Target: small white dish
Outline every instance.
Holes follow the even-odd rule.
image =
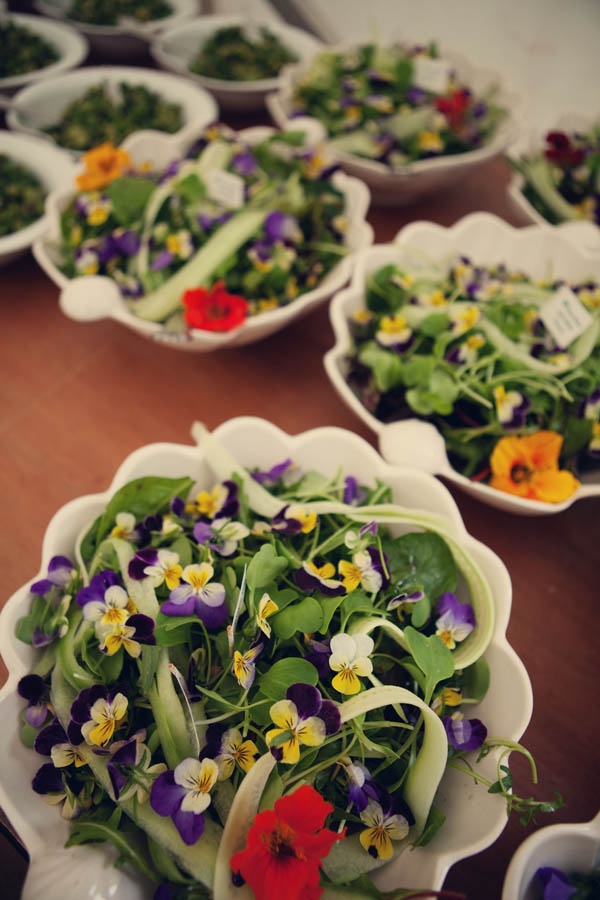
[[[0,131],[0,154],[7,155],[17,163],[25,167],[39,180],[47,195],[54,190],[71,183],[75,172],[75,166],[71,156],[65,152],[36,137]],[[5,236],[0,236],[0,266],[7,264],[22,255],[31,247],[32,243],[44,233],[47,227],[46,212],[41,217],[26,227]]]
[[[10,95],[27,85],[42,79],[46,79],[75,68],[81,64],[87,56],[89,51],[88,41],[77,30],[66,24],[39,16],[11,13],[7,17],[8,21],[38,37],[55,49],[58,59],[54,62],[41,68],[28,72],[8,77],[0,78],[0,94]]]
[[[301,29],[275,21],[260,22],[246,19],[242,16],[207,15],[169,29],[156,36],[152,43],[150,51],[156,62],[163,68],[188,77],[212,93],[222,109],[246,111],[261,109],[268,94],[277,90],[280,84],[280,77],[248,81],[233,81],[194,74],[190,70],[190,64],[207,40],[217,31],[225,27],[250,25],[254,31],[263,25],[301,61],[309,60],[322,44],[316,37]]]
[[[130,312],[114,281],[105,276],[84,276],[70,280],[60,271],[54,249],[60,237],[60,214],[73,195],[73,187],[54,192],[49,199],[49,223],[47,233],[35,243],[33,252],[39,265],[61,290],[60,305],[65,315],[78,321],[92,322],[107,317],[119,322],[141,336],[157,341],[174,349],[195,352],[204,352],[254,343],[285,327],[294,320],[328,299],[347,282],[350,276],[356,251],[372,243],[373,230],[366,220],[370,196],[363,183],[340,172],[334,174],[334,183],[345,195],[347,220],[346,242],[350,251],[328,274],[318,286],[299,296],[289,304],[247,318],[239,328],[225,332],[192,330],[189,334],[171,334],[160,324],[146,321]],[[180,157],[194,139],[188,134],[185,138],[149,132],[139,132],[126,140],[123,145],[135,164],[151,160],[157,168],[164,167],[170,161]],[[260,140],[274,130],[267,128],[253,128],[239,132],[240,136],[249,140]]]
[[[492,676],[489,690],[484,700],[473,707],[473,713],[485,721],[491,734],[519,742],[533,712],[531,686],[525,667],[506,639],[511,603],[511,583],[507,569],[495,553],[468,533],[450,492],[431,475],[388,465],[363,438],[337,427],[322,427],[291,436],[262,418],[242,417],[227,421],[214,430],[214,439],[244,467],[266,469],[290,457],[305,471],[313,469],[331,477],[341,471],[373,486],[378,480],[391,486],[393,502],[443,517],[452,536],[476,562],[491,588],[495,612],[494,630],[485,654]],[[121,900],[150,900],[142,885],[123,869],[108,869],[106,850],[96,845],[63,849],[69,827],[59,814],[31,791],[30,782],[39,765],[39,758],[19,742],[18,713],[23,704],[16,692],[17,681],[31,669],[36,652],[14,637],[14,628],[28,601],[30,580],[10,598],[0,613],[0,651],[10,674],[0,693],[0,751],[4,763],[0,775],[0,803],[29,853],[31,861],[22,900],[36,900],[42,893],[46,900],[96,900],[115,895]],[[413,884],[439,891],[451,865],[486,848],[499,836],[507,822],[505,799],[474,783],[472,776],[449,769],[445,772],[435,801],[447,820],[429,844],[402,854],[375,877],[382,891]],[[151,475],[174,477],[185,475],[195,478],[198,489],[212,487],[217,477],[200,447],[172,443],[154,443],[136,450],[121,463],[107,492],[75,498],[60,509],[50,521],[43,540],[41,570],[44,575],[51,556],[71,554],[78,535],[98,515],[117,488],[135,478]],[[477,766],[483,777],[496,780],[499,750],[494,750]]]
[[[600,497],[600,472],[586,479],[570,498],[559,503],[549,503],[517,497],[465,477],[451,467],[442,436],[432,424],[415,418],[385,424],[368,411],[347,384],[346,375],[347,370],[346,357],[352,346],[347,316],[364,306],[364,285],[369,274],[386,264],[412,260],[418,266],[424,259],[441,263],[463,255],[482,265],[502,262],[535,278],[547,276],[550,271],[567,280],[595,278],[600,281],[600,257],[577,248],[564,233],[564,226],[539,225],[516,229],[490,213],[473,213],[448,228],[425,221],[414,222],[402,229],[390,244],[369,247],[358,255],[351,284],[332,299],[330,315],[335,337],[335,344],[324,356],[324,365],[331,382],[343,401],[378,437],[380,452],[390,462],[442,476],[475,498],[498,509],[523,515],[557,514],[581,498]]]
[[[554,867],[566,873],[587,873],[600,864],[600,811],[593,819],[586,823],[557,824],[541,828],[529,836],[520,846],[512,858],[505,877],[502,895],[502,900],[533,900],[542,894],[535,891],[536,882],[535,874],[539,867]]]
[[[130,63],[146,55],[153,36],[160,31],[174,27],[199,15],[201,8],[201,0],[168,0],[172,12],[169,16],[143,23],[130,19],[125,19],[117,25],[109,26],[88,24],[69,17],[69,12],[73,4],[73,0],[33,0],[33,8],[42,15],[69,23],[88,40],[91,47],[99,57],[108,62]]]
[[[419,160],[393,170],[384,164],[336,149],[334,155],[345,171],[363,179],[371,191],[373,204],[381,206],[399,206],[412,203],[424,196],[451,186],[467,176],[477,167],[500,155],[518,137],[520,130],[519,117],[520,101],[515,93],[507,86],[499,73],[474,66],[461,56],[446,50],[443,58],[453,65],[462,80],[478,95],[494,84],[500,88],[494,102],[507,110],[507,115],[499,124],[490,141],[480,148],[463,153]],[[277,92],[268,96],[265,104],[278,127],[299,127],[300,123],[310,123],[327,139],[326,129],[320,121],[306,115],[295,119],[293,98],[296,84],[302,79],[308,67],[305,62],[285,67],[281,76],[281,86]],[[349,51],[350,47],[341,45],[327,49],[334,52]]]
[[[144,87],[154,92],[167,102],[178,104],[182,109],[183,127],[175,134],[184,136],[193,131],[200,125],[206,125],[218,117],[218,107],[212,96],[198,85],[170,73],[154,71],[146,68],[126,66],[90,66],[30,85],[16,94],[6,114],[7,125],[15,131],[34,134],[54,144],[53,140],[43,129],[59,123],[67,107],[80,98],[90,89],[104,84],[118,93],[120,83]],[[69,150],[74,156],[80,156],[77,151]]]

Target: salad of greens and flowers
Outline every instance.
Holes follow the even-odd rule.
[[[217,29],[204,43],[189,65],[190,71],[195,74],[216,79],[232,81],[251,81],[276,77],[285,64],[298,61],[296,56],[267,26],[253,27],[246,27],[242,25],[231,25]]]
[[[28,168],[6,154],[0,152],[0,237],[12,234],[26,227],[39,219],[44,213],[46,190],[36,175]]]
[[[77,21],[91,25],[108,26],[115,26],[124,18],[132,19],[139,23],[145,23],[164,18],[172,14],[173,10],[170,4],[164,0],[121,0],[74,0],[68,12],[69,17]]]
[[[493,85],[484,93],[478,94],[462,80],[454,67],[441,58],[436,43],[426,46],[382,45],[369,43],[346,50],[325,50],[315,55],[305,72],[294,82],[289,114],[316,117],[325,127],[333,147],[341,151],[383,163],[392,170],[420,160],[464,153],[480,148],[490,141],[507,111],[495,102],[497,88]]]
[[[592,280],[570,285],[559,279],[535,280],[502,264],[485,266],[462,255],[446,264],[403,265],[390,262],[368,275],[363,303],[348,319],[352,343],[346,362],[346,382],[370,413],[385,423],[415,417],[432,422],[442,434],[451,466],[463,475],[524,498],[558,503],[574,493],[583,474],[600,465],[600,284]],[[569,304],[582,321],[582,332],[569,343],[562,339],[548,315],[557,302]]]
[[[67,106],[58,122],[43,129],[59,146],[77,151],[84,151],[106,142],[120,144],[129,134],[141,129],[153,129],[172,134],[180,130],[184,123],[184,114],[180,104],[166,100],[158,93],[140,84],[122,82],[117,85],[100,83],[89,88],[79,97]]]
[[[8,78],[29,73],[48,66],[58,61],[59,53],[54,45],[37,33],[11,19],[0,20],[0,78]]]
[[[350,475],[323,476],[287,458],[265,470],[245,470],[211,435],[204,456],[218,480],[199,486],[192,477],[141,477],[124,484],[83,532],[69,555],[53,556],[43,577],[30,586],[30,607],[17,624],[17,637],[39,651],[33,670],[19,681],[22,740],[43,758],[31,787],[71,822],[69,845],[109,840],[118,847],[120,862],[133,866],[156,886],[155,898],[235,898],[242,884],[259,900],[286,898],[382,897],[365,874],[396,856],[404,847],[427,844],[444,823],[434,795],[447,766],[455,766],[499,795],[525,821],[560,804],[513,795],[507,757],[512,749],[530,756],[521,745],[488,735],[485,723],[469,713],[487,691],[490,674],[484,657],[494,629],[494,600],[485,574],[442,517],[397,506],[384,483],[367,486]],[[477,761],[494,750],[498,779],[486,780],[477,772]]]
[[[524,182],[522,193],[543,218],[554,224],[577,219],[588,220],[600,225],[600,124],[595,124],[579,131],[552,130],[547,133],[543,144],[536,152],[528,153],[511,160],[513,167],[523,176]]]
[[[286,305],[317,286],[349,251],[344,239],[348,224],[345,193],[336,186],[332,167],[317,148],[306,149],[301,133],[274,133],[253,144],[225,127],[218,124],[206,129],[186,154],[160,171],[135,170],[125,150],[104,144],[84,156],[85,171],[78,177],[79,190],[61,214],[60,268],[68,276],[104,274],[115,280],[132,313],[143,320],[165,323],[171,333],[195,330],[228,331],[242,324],[247,318]]]
[[[593,871],[588,873],[574,872],[569,872],[550,866],[537,868],[535,885],[542,891],[534,895],[541,900],[592,900],[600,896],[600,865],[597,865]]]

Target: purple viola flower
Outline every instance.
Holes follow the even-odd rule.
[[[467,719],[450,716],[443,716],[442,719],[449,743],[455,750],[466,752],[477,750],[482,746],[487,736],[487,727],[477,718]]]
[[[414,107],[422,105],[426,101],[427,95],[425,90],[415,85],[411,85],[407,90],[405,96],[406,96],[406,100],[410,105]]]
[[[233,170],[243,177],[248,176],[255,172],[258,164],[254,155],[248,151],[244,151],[235,155],[232,161],[232,166]]]
[[[159,180],[159,184],[166,180],[175,176],[178,172],[181,166],[181,160],[177,158],[170,161],[167,165],[163,171],[161,176]]]
[[[264,230],[267,237],[271,242],[281,241],[296,244],[303,240],[303,235],[297,220],[294,216],[287,214],[277,210],[273,210],[267,217],[264,224]]]
[[[122,582],[120,576],[112,570],[104,570],[92,577],[88,586],[79,590],[76,596],[76,600],[79,606],[84,606],[89,602],[93,601],[102,603],[107,589],[111,586],[115,585],[122,586]]]
[[[198,564],[193,564],[185,567],[182,573],[182,582],[170,592],[169,599],[161,606],[161,612],[166,615],[173,616],[190,616],[195,615],[204,623],[207,628],[217,628],[223,625],[228,616],[228,611],[224,586],[219,583],[209,583],[215,571],[210,563],[205,562]]]
[[[304,655],[305,659],[315,666],[321,680],[329,677],[330,673],[329,659],[331,655],[330,640],[320,641],[310,637],[307,641],[308,649]]]
[[[346,476],[344,483],[343,503],[350,505],[360,505],[366,497],[366,492],[359,484],[357,480],[354,476]]]
[[[320,720],[319,727],[322,741],[327,736],[337,733],[341,726],[341,717],[338,705],[332,701],[323,698],[320,691],[315,687],[306,683],[298,682],[289,686],[286,692],[285,700],[279,701],[271,707],[271,716],[275,724],[285,723],[287,728],[278,728],[267,734],[267,742],[270,746],[271,753],[277,760],[286,762],[291,760],[286,759],[286,747],[289,742],[285,742],[281,745],[271,746],[272,740],[288,730],[293,733],[305,727],[314,732],[315,720]],[[295,723],[290,726],[290,720]]]
[[[164,772],[157,777],[152,786],[150,797],[151,807],[158,815],[171,818],[183,841],[189,846],[194,845],[203,833],[205,824],[204,813],[211,801],[210,792],[218,780],[218,766],[213,759],[206,758],[202,759],[186,758],[172,771]]]
[[[47,720],[49,713],[49,687],[41,676],[34,674],[29,674],[20,679],[17,686],[17,693],[24,699],[28,701],[28,705],[25,711],[25,720],[34,728],[41,728]]]
[[[207,545],[216,553],[223,557],[231,557],[237,549],[239,541],[250,535],[250,530],[240,522],[230,520],[226,518],[217,518],[210,523],[202,521],[196,523],[193,531],[194,537],[200,545]]]
[[[538,868],[535,874],[541,884],[543,889],[542,900],[569,900],[576,892],[576,887],[571,884],[566,873],[554,867],[547,866]]]
[[[51,763],[45,763],[40,768],[35,775],[32,781],[32,789],[37,793],[41,795],[54,794],[63,794],[65,790],[64,785],[62,772]]]
[[[294,583],[306,593],[317,591],[327,597],[334,597],[341,596],[347,593],[346,587],[338,580],[331,577],[335,572],[334,567],[328,563],[320,567],[311,562],[304,562],[301,568],[295,571],[294,576]]]
[[[379,800],[380,794],[376,786],[371,777],[369,770],[361,763],[350,760],[344,767],[348,780],[348,795],[350,803],[354,804],[355,808],[358,813],[362,812],[367,807],[369,800]]]
[[[150,566],[156,566],[159,560],[157,548],[152,547],[146,547],[136,552],[134,556],[130,561],[128,567],[128,575],[135,580],[143,580],[147,577],[145,569]]]
[[[61,556],[55,556],[49,561],[46,578],[40,580],[33,583],[30,588],[30,592],[44,597],[48,593],[55,587],[66,589],[74,577],[75,572],[73,563],[67,557]]]
[[[161,271],[171,265],[176,256],[167,249],[162,249],[152,261],[149,268],[154,271]]]
[[[448,592],[441,595],[436,604],[436,609],[438,616],[436,623],[436,633],[449,649],[454,649],[457,643],[466,639],[475,626],[475,617],[473,609],[468,603],[461,603],[455,594]]]
[[[391,598],[388,603],[386,609],[391,610],[395,609],[406,603],[414,604],[423,599],[425,595],[424,591],[420,589],[414,589],[412,590],[404,591]]]

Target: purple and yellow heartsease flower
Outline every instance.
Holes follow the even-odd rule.
[[[159,775],[153,783],[150,795],[150,803],[152,808],[158,815],[171,818],[183,841],[190,846],[196,843],[204,831],[205,823],[203,814],[211,802],[211,791],[217,782],[219,771],[217,764],[213,759],[207,758],[200,760],[193,758],[185,758],[173,771],[169,770]]]
[[[487,736],[487,728],[478,718],[465,719],[459,712],[441,718],[444,725],[448,739],[449,744],[456,750],[466,752],[477,750],[482,746]]]
[[[171,591],[179,585],[183,570],[179,562],[179,556],[176,552],[162,548],[147,547],[136,552],[128,567],[128,575],[135,580],[149,579],[150,585],[154,588],[158,587],[164,583]]]
[[[331,701],[323,699],[319,690],[315,687],[302,683],[295,683],[287,689],[285,698],[272,705],[269,712],[272,720],[277,727],[267,732],[266,741],[276,759],[284,763],[293,764],[299,761],[301,746],[320,746],[328,735],[336,733],[340,729],[341,720],[338,706]]]
[[[259,643],[252,646],[243,653],[239,650],[235,650],[233,658],[232,671],[241,687],[245,690],[249,690],[253,683],[255,678],[256,672],[255,668],[257,659],[263,649],[263,644]]]
[[[320,566],[311,561],[303,563],[301,568],[295,571],[294,576],[294,581],[297,586],[307,593],[317,591],[325,596],[332,597],[341,596],[347,593],[347,589],[342,582],[332,577],[335,575],[335,568],[331,563],[327,562]]]
[[[363,634],[350,635],[343,632],[333,636],[330,641],[331,655],[329,659],[329,667],[337,673],[332,680],[332,686],[342,694],[351,695],[358,693],[361,688],[360,677],[367,677],[373,672],[373,666],[369,657],[374,648],[374,641],[369,635]]]
[[[359,838],[361,845],[374,859],[388,860],[394,852],[393,841],[403,840],[408,834],[410,827],[414,820],[407,807],[401,812],[395,812],[393,808],[371,799],[367,806],[360,814],[361,821],[368,827],[360,833]]]
[[[273,518],[271,522],[271,528],[275,531],[288,536],[294,536],[301,533],[306,534],[310,533],[316,526],[317,522],[317,517],[315,513],[307,510],[299,504],[284,506]]]
[[[448,592],[441,595],[436,605],[438,617],[435,623],[436,627],[436,633],[449,649],[454,649],[457,643],[464,641],[473,630],[475,626],[475,616],[472,607],[467,603],[462,604],[453,593]]]
[[[214,568],[210,563],[204,562],[199,564],[192,564],[185,567],[182,573],[182,582],[170,592],[169,599],[161,606],[161,612],[166,615],[175,616],[190,616],[195,614],[203,621],[207,628],[215,628],[220,626],[227,620],[228,612],[224,585],[217,583],[210,583],[214,573]]]

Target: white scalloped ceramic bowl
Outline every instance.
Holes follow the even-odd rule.
[[[14,96],[13,101],[6,114],[6,121],[9,128],[17,132],[33,134],[56,146],[55,141],[42,130],[59,123],[67,107],[86,93],[90,89],[104,84],[118,93],[120,83],[135,86],[142,86],[158,95],[165,101],[181,106],[183,123],[176,136],[182,137],[195,132],[198,127],[207,125],[218,117],[218,107],[213,97],[201,87],[176,75],[133,66],[89,66],[25,87]],[[75,158],[81,155],[78,151],[68,150]],[[155,136],[163,133],[152,131]]]
[[[140,23],[130,20],[124,20],[121,24],[113,26],[96,25],[80,22],[68,16],[74,0],[34,0],[33,6],[36,11],[45,16],[67,22],[85,37],[96,54],[105,61],[129,63],[147,55],[151,41],[156,34],[190,20],[200,14],[202,5],[201,0],[168,0],[172,13],[164,18],[152,20],[146,23]]]
[[[290,436],[262,418],[240,417],[217,427],[213,436],[246,468],[268,468],[290,456],[305,470],[314,469],[327,475],[350,474],[373,486],[378,479],[390,485],[394,501],[410,509],[419,509],[444,517],[448,530],[480,567],[491,588],[495,610],[494,631],[486,653],[492,676],[489,693],[473,712],[485,721],[492,733],[518,742],[526,728],[532,712],[531,686],[525,668],[505,638],[511,606],[511,581],[506,567],[492,551],[467,533],[456,504],[447,489],[431,475],[388,465],[363,438],[338,428],[324,427]],[[32,858],[22,900],[101,900],[108,896],[118,896],[120,900],[150,900],[142,885],[120,870],[107,869],[107,857],[102,849],[76,847],[66,854],[62,848],[69,829],[56,810],[43,803],[30,789],[30,781],[38,767],[39,757],[19,743],[17,720],[22,703],[15,692],[18,680],[33,666],[33,650],[13,637],[15,626],[28,601],[28,589],[34,578],[13,594],[0,615],[0,652],[9,671],[9,680],[0,693],[0,753],[3,763],[0,775],[0,803]],[[488,847],[507,825],[505,800],[476,785],[471,778],[451,770],[443,779],[435,802],[448,817],[444,827],[429,845],[403,854],[376,877],[381,889],[410,885],[439,890],[451,865]],[[216,478],[199,447],[158,442],[138,449],[122,463],[106,493],[79,497],[61,508],[50,521],[43,542],[40,572],[45,572],[51,556],[71,554],[77,535],[94,519],[117,488],[131,479],[148,475],[192,476],[200,487],[211,488]],[[481,773],[495,781],[496,755],[493,751],[482,763]],[[110,871],[114,880],[107,886]]]
[[[351,351],[352,342],[347,322],[351,313],[364,307],[364,289],[366,278],[381,266],[391,263],[409,264],[417,269],[425,262],[448,262],[460,255],[466,255],[476,263],[485,265],[503,262],[536,278],[546,277],[550,271],[568,280],[600,279],[600,255],[577,248],[565,226],[534,225],[524,228],[515,228],[490,213],[472,213],[448,228],[425,221],[416,221],[403,228],[389,244],[372,246],[358,255],[350,286],[334,296],[330,306],[330,316],[336,341],[324,358],[324,366],[331,382],[341,398],[363,422],[377,434],[381,453],[387,460],[442,476],[478,500],[505,511],[525,515],[540,515],[558,513],[580,498],[600,496],[600,473],[584,477],[581,487],[567,500],[554,504],[520,498],[471,480],[455,471],[450,465],[442,436],[432,424],[416,418],[385,424],[368,411],[347,384],[347,354]]]
[[[347,219],[346,244],[350,251],[328,274],[317,287],[301,295],[288,305],[260,313],[245,320],[239,328],[221,333],[196,330],[181,335],[169,333],[162,325],[145,321],[130,312],[114,282],[107,277],[87,276],[69,280],[59,269],[55,249],[60,233],[60,213],[73,195],[72,189],[54,192],[49,198],[49,227],[46,235],[35,243],[33,250],[36,260],[61,291],[60,304],[65,315],[78,321],[94,321],[109,317],[129,328],[137,334],[182,351],[203,352],[244,345],[266,338],[328,299],[347,282],[351,274],[355,253],[373,242],[373,230],[366,220],[370,196],[363,183],[338,171],[334,176],[334,183],[345,194]],[[130,154],[134,163],[142,163],[151,160],[158,169],[181,155],[192,142],[194,138],[160,135],[155,132],[139,132],[126,140],[123,146]],[[240,131],[238,135],[249,140],[261,140],[274,129],[258,127]]]
[[[32,71],[8,77],[0,78],[0,93],[7,95],[11,94],[27,85],[42,79],[48,78],[77,67],[85,60],[89,51],[88,41],[75,29],[66,24],[53,21],[44,17],[25,14],[16,14],[10,13],[7,21],[37,36],[54,48],[59,58],[50,64]]]
[[[190,78],[212,93],[222,109],[245,111],[251,111],[263,108],[266,95],[277,90],[280,84],[280,78],[276,77],[245,82],[228,80],[198,75],[191,72],[189,66],[206,41],[220,28],[249,24],[254,29],[265,26],[301,61],[309,59],[323,45],[317,38],[305,31],[282,22],[249,20],[241,16],[209,16],[201,17],[163,32],[154,38],[150,51],[156,62],[163,68]]]
[[[75,166],[70,154],[36,137],[0,131],[0,154],[7,155],[17,163],[25,167],[39,180],[47,195],[54,190],[71,183],[75,172]],[[48,224],[45,212],[40,218],[18,231],[0,237],[0,266],[11,262],[27,251],[35,240],[39,238],[46,231]]]
[[[520,846],[512,858],[507,871],[503,887],[502,900],[536,900],[540,893],[535,890],[536,884],[535,874],[538,868],[547,866],[556,868],[567,873],[588,873],[600,864],[600,811],[593,819],[585,823],[561,823],[542,828],[530,835]]]
[[[507,190],[520,221],[526,224],[549,224],[547,219],[537,210],[524,193],[525,179],[521,173],[515,172],[509,182]],[[600,227],[590,221],[578,219],[562,222],[566,234],[572,235],[574,241],[578,246],[594,252],[600,252]],[[529,134],[523,136],[510,147],[509,159],[516,161],[523,157],[539,153],[544,144],[545,135],[551,129],[546,128],[533,131]],[[592,124],[592,119],[578,114],[568,114],[558,118],[552,128],[569,133],[576,130],[587,131]]]
[[[455,66],[462,78],[478,95],[495,83],[500,88],[494,102],[508,110],[508,115],[498,126],[491,140],[481,148],[456,155],[419,160],[393,171],[383,163],[361,158],[355,155],[335,150],[336,158],[345,171],[363,179],[371,191],[373,204],[383,206],[399,206],[412,203],[425,196],[453,185],[466,177],[476,168],[504,152],[520,133],[519,114],[520,101],[498,73],[475,66],[458,54],[446,51],[443,58]],[[295,85],[303,76],[308,66],[305,62],[284,67],[282,72],[280,90],[267,98],[267,108],[278,127],[309,127],[314,137],[317,133],[322,139],[327,139],[326,129],[320,121],[309,116],[293,117]],[[333,51],[348,50],[349,46],[339,46],[329,48]]]

